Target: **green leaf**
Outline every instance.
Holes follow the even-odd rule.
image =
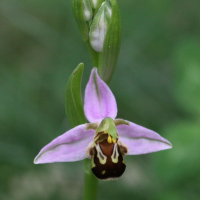
[[[101,78],[107,83],[110,81],[114,72],[118,58],[120,50],[121,42],[121,22],[119,10],[116,0],[110,0],[110,2],[112,9],[112,14],[108,29],[105,38],[103,48],[103,52],[101,53],[100,54],[98,71]]]
[[[85,19],[84,9],[84,5],[83,0],[72,0],[72,7],[73,13],[79,28],[83,41],[87,41],[89,38],[89,28],[87,23]]]
[[[65,103],[66,107],[66,113],[71,127],[74,127],[78,125],[83,124],[85,123],[85,119],[82,102],[81,95],[81,80],[84,67],[84,63],[80,63],[75,69],[71,75],[68,81],[66,91],[66,99]]]

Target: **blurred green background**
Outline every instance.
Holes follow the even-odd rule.
[[[134,200],[178,200],[199,199],[200,193],[200,158],[199,154],[200,130],[200,0],[142,0],[118,0],[122,22],[122,44],[118,64],[111,83],[111,88],[118,103],[118,117],[127,119],[156,131],[169,140],[173,145],[173,149],[146,155],[126,157],[127,169],[124,174],[118,181],[104,182],[99,182],[98,200],[123,199]],[[64,104],[66,84],[69,76],[75,67],[81,62],[86,63],[82,83],[83,93],[92,65],[85,45],[82,40],[71,10],[71,1],[63,0],[0,0],[0,7],[0,200],[78,200],[82,199],[83,183],[83,162],[34,165],[33,160],[41,148],[62,133],[70,128],[66,117]]]

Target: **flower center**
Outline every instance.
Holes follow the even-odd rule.
[[[103,120],[97,128],[93,128],[95,129],[95,134],[93,142],[92,141],[86,150],[86,152],[87,156],[92,159],[91,166],[92,166],[92,170],[94,174],[97,178],[105,180],[112,179],[116,179],[120,177],[124,172],[126,167],[123,157],[127,154],[128,150],[127,146],[122,143],[119,139],[119,135],[118,135],[115,123],[112,118],[107,117]],[[93,127],[91,125],[87,125],[87,128]],[[121,123],[120,119],[116,122],[118,123],[118,121]]]

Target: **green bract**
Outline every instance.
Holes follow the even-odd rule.
[[[66,94],[66,99],[65,103],[66,107],[66,112],[69,123],[71,127],[74,127],[80,124],[84,124],[85,122],[85,118],[82,104],[81,93],[81,80],[84,67],[84,63],[80,63],[75,69],[71,75],[67,83]]]
[[[104,42],[102,54],[101,52],[99,58],[99,63],[98,70],[100,77],[108,84],[111,79],[113,74],[116,66],[120,50],[121,42],[121,22],[119,10],[116,0],[110,0],[112,8],[112,14],[107,32]]]

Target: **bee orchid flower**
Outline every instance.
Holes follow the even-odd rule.
[[[81,160],[87,158],[91,158],[91,169],[96,177],[103,180],[108,179],[115,179],[120,177],[124,173],[126,166],[124,160],[124,155],[134,155],[145,154],[162,150],[168,149],[172,147],[171,143],[157,133],[151,130],[126,120],[116,118],[117,114],[117,106],[115,98],[109,87],[107,85],[98,75],[97,68],[93,68],[85,90],[84,111],[86,117],[89,123],[79,125],[56,138],[40,150],[34,161],[35,164],[62,162],[71,162]]]

